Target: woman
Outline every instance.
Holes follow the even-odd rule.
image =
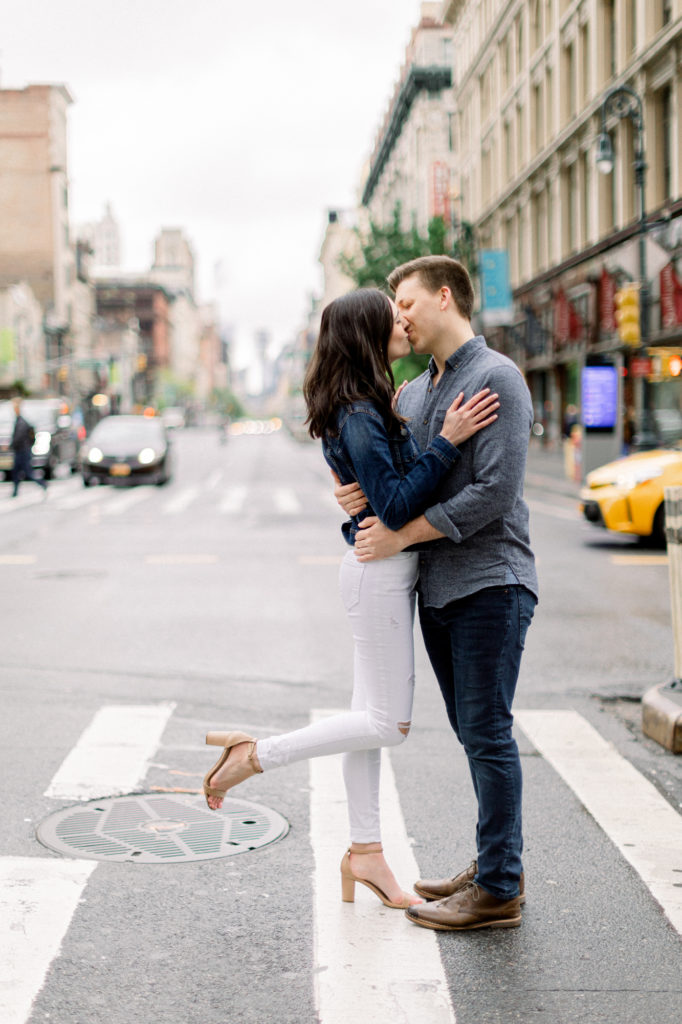
[[[355,667],[351,710],[289,733],[257,741],[241,732],[210,732],[205,742],[225,749],[204,780],[204,791],[210,808],[220,809],[226,791],[254,774],[307,758],[344,752],[343,769],[349,808],[351,845],[341,862],[342,900],[352,903],[356,881],[368,886],[386,906],[401,909],[422,901],[403,892],[384,858],[381,845],[379,805],[380,747],[400,744],[410,729],[414,682],[413,632],[414,590],[418,568],[418,553],[407,551],[381,561],[359,564],[352,548],[346,554],[340,570],[340,589],[354,635]],[[487,389],[464,403],[460,394],[447,412],[441,432],[421,454],[403,418],[395,410],[395,389],[390,363],[410,351],[395,303],[379,290],[364,289],[332,301],[323,311],[319,336],[304,383],[310,436],[321,439],[324,457],[343,483],[358,481],[371,505],[343,527],[345,537],[352,546],[360,518],[374,514],[394,530],[427,509],[439,484],[459,455],[456,446],[496,419],[497,397]]]

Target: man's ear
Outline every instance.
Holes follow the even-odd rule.
[[[451,291],[448,286],[444,286],[439,289],[440,299],[440,309],[445,310],[450,304],[453,300]]]

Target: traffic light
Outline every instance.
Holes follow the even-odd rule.
[[[615,296],[616,316],[619,337],[624,344],[633,347],[639,346],[641,340],[639,286],[634,284],[628,284],[617,291]]]

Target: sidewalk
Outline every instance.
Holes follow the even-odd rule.
[[[580,482],[571,479],[566,476],[563,447],[559,442],[552,449],[532,437],[529,446],[526,477],[527,484],[545,487],[572,498],[577,496],[581,486]]]

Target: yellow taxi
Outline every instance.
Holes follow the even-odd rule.
[[[670,486],[682,486],[682,441],[678,441],[674,446],[633,454],[600,467],[587,474],[586,483],[580,493],[581,509],[584,516],[589,522],[615,532],[653,538],[662,543],[665,537],[664,488]]]

